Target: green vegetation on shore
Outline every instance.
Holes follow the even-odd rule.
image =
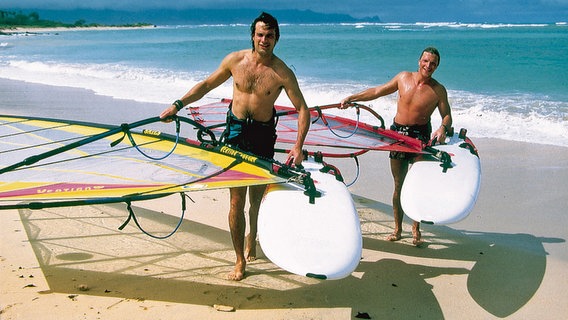
[[[100,27],[137,27],[152,26],[152,24],[144,23],[140,23],[121,25],[107,25],[95,23],[86,23],[86,21],[82,19],[78,20],[72,24],[55,21],[40,19],[39,14],[35,12],[30,13],[26,15],[21,12],[8,11],[0,10],[0,29],[31,28],[55,28],[59,27],[66,28]]]

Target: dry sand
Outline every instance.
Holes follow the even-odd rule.
[[[447,226],[423,226],[424,248],[411,246],[409,221],[405,220],[405,238],[395,244],[382,239],[392,231],[391,180],[386,153],[367,154],[360,158],[362,175],[351,189],[359,211],[363,233],[363,259],[353,275],[342,280],[322,281],[289,274],[271,263],[260,251],[258,260],[249,264],[247,278],[240,282],[228,282],[224,276],[232,269],[234,258],[227,225],[228,194],[226,190],[193,193],[181,228],[171,238],[159,240],[148,237],[131,224],[121,231],[117,230],[128,214],[123,204],[36,210],[0,210],[0,319],[119,319],[126,316],[135,319],[353,319],[359,313],[366,313],[373,319],[562,319],[568,312],[568,261],[566,200],[568,196],[568,148],[490,139],[475,139],[482,160],[483,178],[478,202],[469,217],[459,223]],[[119,108],[130,109],[120,115],[135,121],[148,114],[157,115],[164,106],[109,99],[83,90],[34,85],[0,79],[0,113],[60,117],[105,122],[97,118]],[[161,236],[175,228],[181,213],[179,195],[135,204],[135,210],[145,228]],[[96,109],[60,115],[52,109],[79,103]],[[352,160],[330,161],[339,166],[348,181],[355,175]]]

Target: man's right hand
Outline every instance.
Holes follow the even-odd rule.
[[[339,109],[345,109],[354,105],[354,103],[348,98],[344,98],[340,103]]]
[[[167,123],[172,121],[174,116],[176,115],[178,110],[177,110],[176,106],[172,104],[169,108],[167,108],[160,114],[160,118],[162,121]]]

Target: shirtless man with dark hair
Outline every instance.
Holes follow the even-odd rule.
[[[340,108],[348,108],[353,102],[373,100],[383,96],[398,92],[397,111],[391,129],[427,142],[435,138],[439,141],[445,141],[449,129],[452,125],[451,109],[449,104],[445,87],[432,77],[440,62],[440,54],[436,48],[430,47],[424,49],[418,61],[418,70],[414,72],[403,71],[399,73],[387,83],[352,95],[342,100]],[[390,241],[397,241],[401,239],[402,229],[403,212],[400,201],[400,194],[403,182],[408,171],[410,163],[415,160],[416,154],[411,154],[396,152],[390,152],[390,165],[394,181],[393,204],[393,209],[395,225],[394,232],[386,238]],[[442,118],[441,126],[432,133],[432,129],[430,120],[431,116],[437,108]],[[422,244],[419,222],[414,221],[412,230],[413,234],[413,244],[417,246]]]
[[[295,76],[285,63],[272,52],[279,38],[278,22],[272,15],[263,12],[251,25],[251,40],[254,48],[229,53],[222,61],[219,67],[208,77],[191,88],[181,99],[176,101],[161,113],[160,117],[166,121],[185,106],[199,100],[206,94],[232,77],[233,81],[233,94],[227,126],[230,130],[224,133],[225,141],[245,151],[256,153],[260,156],[272,158],[274,154],[275,133],[274,114],[274,104],[282,91],[284,91],[298,112],[298,131],[296,141],[288,156],[288,160],[293,160],[294,164],[299,165],[303,159],[302,148],[310,123],[309,111]],[[229,224],[236,260],[234,270],[228,274],[228,279],[238,281],[244,278],[246,263],[256,258],[256,242],[258,213],[261,200],[266,188],[265,184],[255,186],[230,188],[230,197]],[[245,255],[245,237],[246,221],[244,211],[248,189],[249,195],[249,234],[246,238],[246,258]]]

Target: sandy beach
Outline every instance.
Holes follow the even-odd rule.
[[[405,218],[403,240],[393,243],[383,240],[393,229],[391,198],[392,182],[386,153],[371,153],[361,156],[361,176],[351,190],[359,212],[363,234],[363,256],[357,270],[348,278],[332,281],[318,280],[289,274],[273,264],[259,250],[259,258],[247,266],[247,278],[239,282],[225,281],[225,275],[232,269],[234,258],[227,222],[228,190],[190,193],[192,199],[180,230],[168,239],[158,240],[148,237],[132,224],[117,230],[129,215],[124,204],[33,210],[0,210],[0,319],[120,319],[127,315],[134,319],[352,319],[362,318],[381,319],[562,319],[568,312],[568,258],[566,201],[568,194],[568,148],[484,138],[474,139],[481,157],[483,173],[481,191],[473,212],[463,221],[447,226],[423,225],[424,247],[417,248],[411,245],[410,221]],[[0,114],[28,115],[105,122],[111,117],[118,123],[158,115],[164,105],[112,99],[86,90],[39,85],[0,79]],[[133,204],[144,228],[159,234],[171,232],[181,215],[179,194],[167,198]],[[355,169],[353,160],[330,160],[344,172],[347,181],[353,178]]]

